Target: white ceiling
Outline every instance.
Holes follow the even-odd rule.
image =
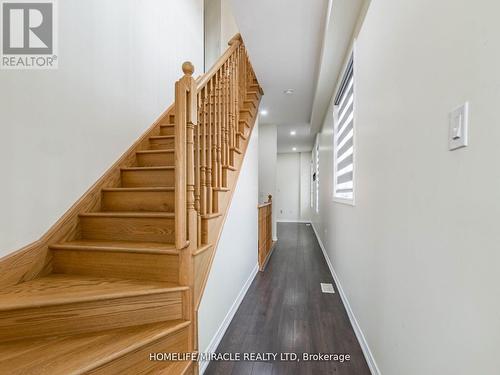
[[[313,99],[318,75],[318,68],[326,18],[328,0],[233,0],[233,10],[239,28],[249,52],[252,63],[265,94],[260,107],[268,110],[268,115],[260,118],[261,123],[269,123],[278,125],[278,152],[292,152],[292,148],[296,147],[298,151],[311,151],[314,136],[309,131]],[[287,95],[282,92],[290,88],[294,89],[293,95]],[[290,130],[296,130],[296,136],[290,136]]]
[[[265,94],[260,109],[266,109],[269,113],[259,119],[261,124],[276,124],[278,129],[278,152],[308,151],[312,150],[315,135],[320,129],[345,57],[349,47],[360,13],[368,0],[232,0],[234,16],[245,43],[257,76]],[[293,95],[287,95],[282,92],[289,88],[294,89]],[[296,132],[295,136],[289,135],[292,130]]]
[[[351,49],[353,34],[360,19],[360,15],[365,14],[370,0],[333,0],[331,12],[325,28],[324,44],[322,52],[320,67],[311,117],[311,132],[316,133],[321,129],[326,113],[335,89],[335,85],[342,71],[343,65]]]

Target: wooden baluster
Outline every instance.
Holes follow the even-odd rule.
[[[186,82],[189,92],[187,103],[186,156],[186,196],[186,203],[188,227],[188,239],[191,249],[196,249],[198,241],[197,238],[198,234],[197,225],[198,220],[195,203],[196,180],[195,173],[195,128],[197,128],[198,116],[198,100],[196,82],[192,77],[192,73],[194,72],[194,67],[190,62],[187,68],[185,69],[190,79]]]
[[[218,74],[218,72],[216,72],[213,79],[213,86],[214,106],[214,119],[212,141],[212,185],[213,191],[218,187],[219,172],[218,163],[218,155],[217,151],[218,143],[218,135],[219,133],[218,128],[220,124],[219,101]],[[218,196],[214,191],[212,197],[212,209],[214,213],[219,212],[218,203]]]
[[[217,72],[212,81],[213,108],[214,114],[214,118],[212,130],[212,189],[215,189],[217,186],[218,173],[217,162],[217,128],[219,121],[218,107],[217,78]],[[215,198],[215,194],[213,192],[212,197],[212,212],[217,212],[216,202]]]
[[[235,64],[236,57],[234,53],[230,60],[231,71],[230,78],[230,98],[229,96],[231,112],[230,120],[229,145],[230,150],[231,150],[235,147],[234,136],[236,125],[235,123],[236,119],[236,111],[237,109],[235,105],[236,103],[235,96],[236,90],[235,86],[236,80],[235,78],[236,74]],[[233,158],[234,156],[232,150],[230,156],[229,164],[234,167],[234,162]]]
[[[207,96],[206,98],[207,91],[205,87],[202,91],[203,93],[202,97],[203,103],[202,110],[203,120],[201,124],[200,131],[200,213],[202,216],[207,214],[206,207],[206,134],[207,112]]]
[[[227,88],[227,97],[228,113],[227,136],[227,145],[228,149],[227,156],[227,160],[228,166],[231,164],[230,155],[231,142],[232,136],[231,137],[232,131],[233,115],[233,111],[232,104],[233,106],[232,95],[232,56],[230,56],[228,60],[228,65]]]
[[[202,99],[201,92],[197,94],[197,109],[200,121],[200,123],[195,128],[195,159],[194,163],[195,175],[195,208],[197,212],[200,218],[201,207],[200,198],[201,187],[200,189],[200,149],[201,151],[200,142],[201,133],[200,131],[200,127],[203,120],[203,114],[202,107],[203,103]],[[202,236],[198,236],[198,240],[200,240]]]
[[[197,214],[197,245],[198,247],[202,245],[201,240],[202,240],[201,231],[201,164],[201,129],[203,121],[203,102],[202,93],[201,91],[197,93],[198,103],[197,110],[198,108],[198,116],[199,120],[198,125],[195,129],[196,133],[195,140],[195,207]]]
[[[206,197],[207,204],[206,205],[206,211],[208,214],[212,213],[212,131],[214,118],[213,113],[213,97],[212,84],[213,80],[210,80],[207,85],[208,113],[206,144]]]
[[[227,167],[229,164],[229,135],[230,117],[229,84],[229,77],[230,73],[229,68],[229,62],[227,61],[224,65],[224,69],[223,73],[224,75],[224,85],[223,89],[224,103],[224,121],[223,144],[223,165]],[[227,177],[224,183],[224,187],[227,187]]]
[[[235,101],[234,106],[234,125],[233,138],[232,142],[234,149],[236,146],[236,135],[239,123],[240,102],[238,97],[239,93],[239,81],[238,77],[239,73],[238,60],[237,61],[238,55],[237,53],[235,57],[234,80],[233,88],[234,92],[233,99]],[[233,158],[232,163],[234,167],[234,160]],[[233,156],[234,159],[234,153]]]
[[[218,109],[219,117],[218,115],[217,134],[217,177],[218,175],[217,184],[217,188],[222,188],[222,137],[223,115],[222,92],[222,69],[217,72],[217,87],[218,105]]]

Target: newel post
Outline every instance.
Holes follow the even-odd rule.
[[[175,224],[176,248],[180,250],[179,263],[179,284],[190,287],[185,296],[183,307],[183,318],[195,322],[193,313],[194,299],[193,291],[194,281],[194,263],[193,254],[197,247],[197,214],[195,208],[195,168],[194,161],[195,151],[194,138],[195,126],[197,126],[197,88],[196,83],[192,76],[195,68],[189,61],[182,64],[183,76],[175,85],[175,197]],[[190,328],[189,350],[195,350],[197,346],[195,323]]]
[[[193,78],[194,66],[189,62],[185,62],[182,66],[184,76],[175,84],[175,165],[176,169],[175,178],[175,210],[176,248],[183,249],[191,244],[196,245],[197,241],[196,215],[195,208],[195,179],[194,156],[194,128],[197,124],[197,93],[196,82]]]

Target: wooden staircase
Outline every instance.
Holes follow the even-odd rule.
[[[38,241],[0,261],[0,374],[197,374],[197,361],[150,361],[151,353],[184,353],[197,351],[197,311],[255,120],[262,92],[250,63],[241,37],[237,35],[230,41],[228,49],[211,70],[196,81],[192,77],[194,69],[190,63],[183,64],[184,76],[176,83],[176,102],[159,119],[88,192]]]

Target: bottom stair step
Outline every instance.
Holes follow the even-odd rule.
[[[57,274],[47,276],[6,288],[0,291],[0,342],[7,342],[13,340],[60,335],[79,334],[136,325],[150,324],[182,318],[182,309],[188,287],[166,282],[136,280]]]
[[[178,362],[159,361],[149,361],[150,353],[181,352],[188,352],[188,333],[190,322],[182,320],[176,320],[167,322],[103,331],[95,333],[70,336],[53,337],[34,340],[23,340],[0,344],[0,374],[16,375],[21,374],[53,375],[102,374],[110,375],[117,374],[145,374],[162,373],[175,375],[182,374],[181,369],[187,367],[187,362],[182,366]]]

